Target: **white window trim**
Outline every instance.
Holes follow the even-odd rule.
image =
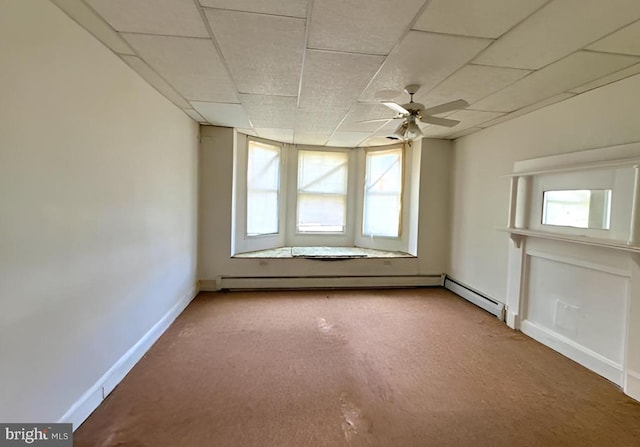
[[[396,240],[401,240],[403,232],[403,218],[405,191],[407,185],[405,184],[406,174],[406,148],[404,144],[388,146],[380,148],[365,148],[364,153],[363,174],[364,176],[362,194],[362,217],[359,228],[360,235],[366,238],[370,238]],[[389,152],[398,150],[400,148],[401,156],[401,174],[400,197],[400,207],[398,221],[397,236],[377,235],[365,233],[364,228],[364,209],[366,197],[366,167],[366,156],[371,153],[382,152]],[[390,194],[377,194],[380,195],[392,195]]]
[[[299,171],[300,159],[300,152],[329,152],[342,153],[346,155],[347,171],[347,180],[346,189],[344,194],[338,193],[304,192],[301,193],[298,176],[296,176],[296,214],[295,231],[296,235],[343,235],[347,233],[348,225],[348,213],[349,209],[348,205],[349,199],[349,186],[348,182],[353,174],[351,171],[352,163],[350,159],[348,150],[328,150],[316,149],[312,150],[304,148],[306,149],[298,149],[296,158],[297,168]],[[298,225],[300,208],[299,207],[299,196],[305,194],[310,196],[325,197],[339,197],[344,198],[344,223],[342,231],[300,231]]]
[[[234,176],[232,204],[232,256],[237,253],[243,253],[287,246],[336,246],[369,248],[392,251],[400,251],[417,255],[417,223],[420,182],[421,144],[419,140],[413,143],[413,147],[403,147],[403,179],[401,203],[400,232],[398,237],[382,236],[367,236],[362,234],[363,224],[365,161],[365,151],[382,151],[396,148],[401,145],[396,145],[373,148],[337,148],[286,144],[247,135],[236,132],[234,148]],[[297,200],[298,158],[296,153],[301,150],[318,151],[337,151],[349,153],[347,199],[347,215],[345,232],[297,232]],[[252,140],[281,147],[280,191],[279,204],[279,233],[271,235],[246,236],[247,165],[248,143]]]
[[[287,171],[288,179],[288,201],[291,205],[287,216],[285,238],[287,246],[353,246],[354,240],[355,216],[355,180],[357,176],[357,160],[352,148],[339,148],[296,145],[288,147],[290,160]],[[344,232],[298,232],[297,228],[298,162],[298,151],[318,151],[339,152],[348,153],[348,164],[346,204],[346,220]]]
[[[283,174],[286,164],[286,149],[284,144],[252,136],[236,133],[236,141],[234,145],[234,168],[233,201],[232,205],[233,213],[233,241],[231,254],[262,250],[282,246],[285,240],[284,233],[286,206],[286,178]],[[247,235],[247,176],[249,141],[280,147],[280,178],[278,204],[278,233],[254,235]]]
[[[248,170],[248,158],[249,146],[251,142],[255,142],[278,148],[279,150],[278,158],[279,170],[278,169],[279,175],[277,188],[273,191],[277,194],[278,218],[276,231],[271,233],[249,234],[248,227],[248,219],[245,217],[244,221],[244,234],[246,238],[272,237],[279,234],[282,227],[281,211],[282,193],[282,188],[281,184],[283,178],[282,174],[283,162],[282,164],[283,149],[281,144],[269,143],[262,141],[252,137],[248,137],[247,140],[247,172]],[[246,192],[245,205],[245,216],[249,215],[248,214],[249,200],[248,201],[249,195],[248,176],[246,176],[245,181]]]
[[[354,241],[357,247],[377,249],[391,251],[403,251],[417,256],[418,207],[420,180],[421,148],[421,141],[417,140],[410,143],[368,148],[364,148],[359,154],[361,168],[359,172],[357,197],[358,201],[357,206],[357,231]],[[366,153],[371,152],[389,150],[403,148],[402,156],[403,162],[401,203],[399,235],[397,237],[364,235],[363,231],[365,174],[366,166]]]

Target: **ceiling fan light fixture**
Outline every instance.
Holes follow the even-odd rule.
[[[405,92],[410,95],[410,102],[406,104],[401,105],[391,101],[385,101],[381,103],[386,106],[398,114],[392,119],[401,119],[405,121],[390,135],[387,138],[395,140],[409,141],[425,137],[417,123],[420,122],[425,124],[448,127],[453,127],[460,123],[458,120],[433,116],[443,113],[468,107],[469,103],[465,100],[459,99],[427,108],[423,104],[414,102],[413,97],[421,86],[417,84],[406,85]],[[382,120],[370,120],[365,122],[374,122]]]
[[[407,128],[405,134],[407,139],[413,140],[419,138],[423,137],[422,131],[421,130],[414,120],[410,120],[407,124]]]
[[[408,123],[407,122],[403,122],[397,127],[391,135],[392,140],[393,139],[397,139],[404,140],[406,139],[406,133],[408,125]]]
[[[389,137],[390,139],[411,140],[417,139],[423,137],[423,135],[419,127],[416,123],[414,117],[410,116],[407,120],[400,124]]]

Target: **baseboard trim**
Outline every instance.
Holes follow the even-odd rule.
[[[511,328],[516,330],[520,330],[520,316],[517,314],[508,310],[506,312],[506,319],[505,321],[507,325]]]
[[[84,422],[134,366],[183,311],[198,293],[198,287],[194,287],[186,294],[139,340],[96,382],[77,400],[59,420],[60,423],[72,423],[74,431]]]
[[[442,286],[442,275],[432,275],[380,276],[320,276],[298,277],[232,277],[226,276],[213,280],[200,280],[200,290],[205,291],[232,290],[286,289],[312,289],[335,288],[406,287]]]
[[[505,308],[504,304],[490,298],[452,278],[446,275],[444,282],[444,287],[454,293],[490,313],[496,316],[499,320],[504,321],[504,310]]]
[[[521,331],[532,338],[545,345],[555,350],[618,385],[622,387],[624,378],[623,369],[622,365],[618,364],[611,360],[564,336],[529,320],[525,320],[521,322]]]
[[[624,393],[636,400],[640,401],[640,373],[632,370],[626,370]]]

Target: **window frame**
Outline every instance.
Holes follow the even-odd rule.
[[[299,145],[268,140],[235,131],[233,159],[234,180],[232,188],[231,213],[232,240],[230,253],[232,257],[237,254],[288,246],[298,247],[317,246],[349,247],[353,246],[391,251],[399,251],[417,255],[418,205],[420,195],[421,144],[420,140],[407,144],[398,144],[375,147],[360,147],[354,148]],[[346,207],[346,223],[344,232],[297,232],[297,207],[298,151],[320,151],[321,152],[334,151],[348,153]],[[365,165],[365,152],[370,152],[401,149],[403,160],[401,202],[398,237],[381,236],[362,236],[363,220]],[[246,235],[246,189],[248,144],[250,140],[280,147],[281,153],[280,168],[279,233],[250,236]]]
[[[233,169],[233,179],[231,197],[231,219],[232,237],[230,254],[232,258],[236,254],[275,248],[284,245],[287,222],[286,217],[287,188],[285,170],[287,166],[287,147],[285,143],[278,142],[247,135],[234,130]],[[278,233],[263,234],[252,236],[247,235],[248,163],[249,145],[251,140],[256,142],[280,148],[280,161],[279,165],[280,171],[278,210]]]
[[[283,184],[283,171],[284,165],[283,161],[284,149],[282,144],[265,140],[250,136],[247,136],[246,153],[246,165],[244,170],[245,174],[244,205],[244,237],[247,239],[272,238],[282,234],[282,230]],[[277,198],[277,227],[275,232],[258,234],[249,234],[248,230],[249,200],[249,178],[248,174],[249,162],[249,155],[250,147],[252,142],[278,148],[278,175]]]
[[[317,149],[306,147],[299,147],[296,149],[295,164],[295,177],[294,175],[295,183],[292,189],[295,196],[295,213],[292,213],[294,218],[294,234],[299,237],[312,236],[322,237],[323,236],[344,236],[350,233],[350,221],[349,214],[353,211],[350,209],[352,206],[352,188],[350,188],[350,184],[352,177],[353,163],[351,155],[351,149],[345,148],[327,148]],[[344,225],[342,231],[300,231],[298,226],[299,208],[299,197],[300,193],[299,186],[300,152],[334,152],[346,154],[346,181],[344,194],[340,194],[306,193],[321,196],[344,196]]]
[[[364,238],[371,238],[393,240],[401,240],[403,236],[403,223],[405,194],[406,172],[405,168],[407,152],[404,144],[377,147],[369,147],[364,149],[363,165],[362,169],[363,173],[363,184],[361,198],[362,204],[360,212],[362,217],[359,227],[359,235]],[[398,151],[400,151],[400,157],[401,173],[399,199],[398,221],[397,236],[379,235],[365,233],[365,218],[367,198],[367,155],[374,153]]]

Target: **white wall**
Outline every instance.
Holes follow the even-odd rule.
[[[512,172],[514,161],[640,141],[640,128],[637,124],[637,99],[640,95],[640,76],[634,76],[455,141],[453,174],[451,256],[448,273],[461,282],[507,304],[508,323],[579,362],[624,387],[626,393],[640,400],[640,337],[640,294],[638,290],[640,257],[610,252],[609,248],[579,247],[566,243],[541,241],[530,237],[518,248],[510,242],[508,234],[498,230],[506,227],[509,199],[509,179],[503,176]],[[622,218],[628,229],[629,222],[627,209]],[[622,237],[619,231],[612,231],[616,237]],[[592,172],[583,175],[595,178]]]
[[[640,89],[640,76],[635,76],[584,94],[473,134],[455,141],[453,160],[451,259],[448,272],[453,277],[501,302],[505,302],[508,254],[508,235],[497,230],[506,227],[509,197],[509,179],[503,176],[512,172],[514,161],[555,154],[640,141],[640,129],[637,118]]]
[[[308,276],[399,275],[427,275],[444,273],[447,263],[449,214],[447,210],[448,205],[449,173],[451,157],[451,143],[444,140],[423,140],[420,161],[423,174],[420,184],[419,210],[421,223],[418,232],[418,258],[372,259],[355,259],[331,262],[303,259],[261,259],[231,258],[232,193],[233,181],[233,155],[234,129],[208,126],[201,129],[200,179],[200,209],[199,276],[203,282],[215,281],[218,276]]]
[[[7,422],[57,422],[102,375],[174,306],[193,292],[196,279],[197,215],[197,125],[142,80],[120,60],[48,1],[3,0],[0,4],[0,254],[0,420]]]

